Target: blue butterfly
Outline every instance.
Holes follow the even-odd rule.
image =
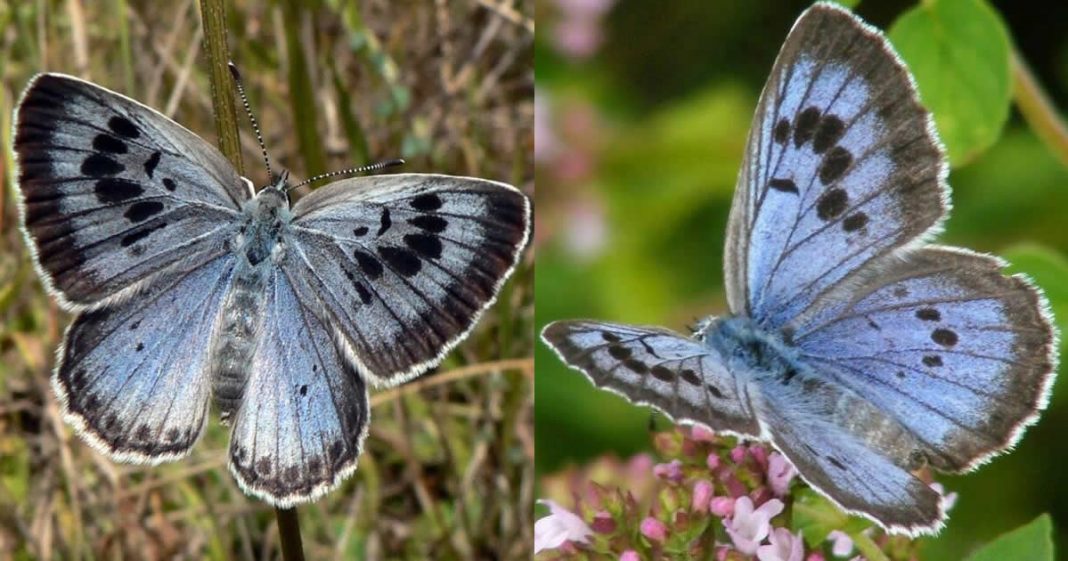
[[[517,264],[529,234],[530,210],[528,198],[510,185],[475,178],[413,174],[352,178],[332,183],[290,205],[285,174],[257,192],[212,145],[151,108],[109,90],[69,76],[43,73],[32,80],[16,107],[14,137],[21,225],[41,278],[63,308],[78,313],[65,334],[51,382],[67,420],[96,449],[118,461],[156,464],[186,455],[202,434],[212,400],[231,429],[229,468],[243,490],[281,508],[315,499],[338,485],[355,470],[369,421],[368,385],[396,385],[429,369],[466,336]]]
[[[1057,342],[1045,298],[1025,277],[1001,275],[1003,260],[963,249],[925,243],[939,230],[949,207],[946,158],[929,113],[922,107],[909,71],[880,32],[834,4],[818,3],[806,11],[795,24],[774,65],[756,110],[729,218],[725,256],[726,289],[730,315],[702,320],[691,338],[657,327],[637,327],[593,321],[562,321],[548,325],[541,336],[567,364],[585,373],[594,384],[665,412],[679,422],[701,424],[717,431],[765,439],[794,463],[803,479],[846,511],[866,516],[891,532],[912,535],[937,532],[946,519],[944,498],[914,474],[925,465],[944,472],[967,472],[1012,446],[1045,407],[1055,373]]]

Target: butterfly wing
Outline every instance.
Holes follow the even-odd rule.
[[[220,304],[229,288],[234,259],[223,256],[189,272],[169,272],[136,296],[79,314],[67,330],[52,383],[62,405],[65,418],[96,449],[119,461],[154,464],[186,455],[200,435],[207,417],[210,389],[208,349]]]
[[[529,232],[530,209],[526,197],[510,186],[486,180],[436,175],[403,174],[351,179],[330,184],[299,200],[294,207],[293,240],[282,266],[294,280],[294,288],[303,302],[324,313],[327,323],[336,326],[347,353],[376,384],[395,384],[415,376],[438,362],[469,331],[517,264]]]
[[[776,328],[805,311],[830,288],[847,280],[870,261],[929,233],[938,226],[947,208],[944,158],[929,115],[921,105],[907,69],[880,32],[834,4],[820,3],[806,11],[795,24],[775,63],[755,115],[729,221],[725,265],[726,286],[732,312],[750,315],[766,328]]]
[[[790,326],[794,343],[808,363],[840,385],[850,389],[891,415],[927,445],[925,453],[933,466],[945,471],[965,471],[1013,445],[1043,409],[1054,378],[1057,344],[1043,295],[1023,277],[1001,275],[1002,261],[956,248],[930,246],[890,260],[869,272],[850,294],[841,294],[818,312]]]
[[[356,464],[368,426],[370,412],[367,389],[359,373],[342,356],[332,338],[332,331],[295,293],[292,282],[284,273],[276,272],[267,288],[262,327],[249,367],[249,377],[231,434],[229,468],[243,490],[275,506],[286,507],[316,499],[331,490],[356,469]]]
[[[238,215],[241,203],[250,196],[249,188],[215,147],[151,108],[109,90],[72,77],[56,74],[41,74],[31,80],[16,109],[14,149],[23,229],[42,278],[66,309],[78,309],[104,302],[152,274],[185,260],[186,268],[205,261],[222,251],[222,241]]]
[[[698,423],[719,431],[758,436],[760,432],[753,413],[749,409],[749,400],[719,357],[701,343],[665,329],[633,326],[585,320],[553,322],[543,330],[542,337],[556,352],[565,363],[586,375],[595,385],[622,395],[632,401],[652,406],[680,422]]]
[[[765,378],[752,392],[764,434],[796,467],[800,476],[814,488],[845,510],[867,517],[893,532],[912,535],[936,532],[945,520],[945,509],[941,495],[909,472],[917,467],[912,460],[912,439],[899,430],[890,434],[881,412],[846,391],[813,377],[785,384],[773,378]]]

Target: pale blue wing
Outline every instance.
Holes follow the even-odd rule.
[[[933,533],[940,529],[946,516],[942,496],[910,472],[922,466],[922,457],[917,456],[912,438],[876,408],[844,390],[802,372],[789,383],[771,377],[761,380],[753,391],[753,403],[759,414],[764,436],[795,465],[800,476],[816,490],[847,511],[864,516],[893,532],[912,535]]]
[[[760,433],[755,416],[749,409],[749,398],[723,363],[722,359],[700,342],[662,328],[633,326],[586,320],[553,322],[543,330],[542,337],[566,364],[586,375],[595,385],[622,395],[633,402],[652,406],[680,422],[699,423],[715,430],[755,436]]]
[[[249,376],[231,434],[229,468],[243,490],[274,505],[285,507],[315,499],[331,490],[355,470],[368,425],[370,412],[367,389],[361,376],[351,364],[342,357],[333,340],[333,331],[298,298],[285,274],[276,271],[267,287],[262,326],[248,370]]]
[[[121,462],[157,463],[186,455],[199,437],[207,417],[210,399],[209,350],[215,321],[225,294],[229,288],[234,259],[222,256],[190,272],[169,272],[143,291],[125,300],[79,314],[68,329],[52,381],[67,420],[94,448]]]
[[[282,267],[288,272],[302,301],[315,310],[324,310],[324,319],[336,328],[347,352],[374,384],[394,384],[416,375],[437,363],[472,327],[517,264],[529,233],[530,211],[528,199],[509,185],[479,179],[434,175],[401,174],[349,179],[328,185],[299,200],[293,208],[292,232]]]
[[[65,307],[76,309],[99,304],[156,272],[183,261],[203,262],[222,250],[222,242],[235,228],[241,203],[251,196],[247,185],[215,147],[151,108],[111,91],[73,77],[45,73],[34,78],[23,94],[15,113],[14,148],[23,229],[43,279]]]
[[[921,105],[907,69],[881,34],[838,6],[821,2],[804,13],[795,24],[776,61],[757,108],[730,216],[725,264],[727,291],[732,312],[751,316],[766,328],[776,328],[808,309],[818,297],[862,268],[867,262],[929,233],[939,224],[947,207],[944,159],[929,116]]]
[[[870,272],[851,292],[842,291],[817,312],[787,328],[804,361],[839,385],[849,388],[895,418],[926,444],[925,452],[932,465],[943,470],[964,471],[1013,445],[1044,407],[1054,378],[1056,343],[1043,295],[1023,277],[1002,275],[1003,263],[995,258],[946,247],[928,247],[888,261]]]

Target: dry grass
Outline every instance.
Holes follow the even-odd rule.
[[[214,422],[188,459],[154,468],[115,464],[91,451],[63,422],[48,383],[54,350],[69,319],[41,290],[18,232],[10,164],[10,116],[14,101],[30,76],[39,71],[61,71],[87,78],[158,108],[209,140],[215,137],[197,1],[42,1],[0,4],[0,112],[5,190],[0,201],[0,548],[0,559],[277,559],[280,555],[272,508],[242,495],[225,469],[226,431]],[[275,166],[290,169],[295,177],[399,156],[409,160],[405,170],[473,175],[510,182],[533,193],[533,4],[520,0],[359,1],[230,2],[227,13],[231,56],[240,67]],[[324,500],[299,508],[308,559],[526,559],[531,554],[533,480],[532,387],[533,258],[530,254],[473,335],[432,375],[403,388],[375,395],[371,436],[356,475]],[[246,173],[259,185],[267,179],[254,138],[246,126],[241,137]]]

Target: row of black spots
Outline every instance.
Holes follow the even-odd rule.
[[[829,185],[839,180],[844,174],[853,162],[854,157],[852,153],[846,149],[840,146],[836,146],[825,154],[821,162],[818,172],[818,176],[822,184]]]
[[[100,133],[95,136],[92,142],[92,148],[100,152],[104,152],[114,154],[126,154],[129,148],[125,142],[116,137],[106,133]]]
[[[424,193],[413,198],[409,201],[409,205],[414,209],[423,212],[430,212],[438,210],[443,206],[443,202],[439,195],[432,193]]]
[[[126,118],[121,116],[113,116],[108,121],[108,128],[115,133],[129,139],[135,139],[140,137],[140,132],[133,122]]]
[[[424,214],[412,218],[407,221],[409,224],[429,233],[438,234],[443,232],[448,227],[448,221],[441,217],[436,215]]]
[[[131,205],[127,209],[123,216],[132,223],[137,223],[142,222],[160,213],[164,210],[164,204],[158,201],[140,201]]]
[[[376,234],[377,237],[379,237],[389,230],[392,224],[389,208],[383,208],[381,213],[380,220],[380,225],[379,229]]]
[[[929,307],[925,307],[915,311],[915,316],[922,321],[936,322],[941,320],[941,314],[937,309]]]
[[[140,196],[146,191],[140,183],[126,179],[111,177],[97,180],[94,186],[94,193],[98,202],[105,205],[109,204],[122,203]]]
[[[952,330],[944,328],[937,328],[932,331],[931,336],[932,341],[944,347],[953,347],[958,343],[959,339],[957,334]]]
[[[80,167],[81,173],[85,176],[93,178],[98,178],[117,175],[125,170],[125,166],[107,155],[99,153],[93,153],[84,159]]]
[[[146,173],[150,179],[154,177],[154,173],[156,168],[160,162],[162,153],[160,151],[156,151],[151,154],[149,158],[144,162],[143,167]]]
[[[618,343],[622,339],[617,335],[607,331],[600,332],[602,338],[605,342],[612,343]]]

